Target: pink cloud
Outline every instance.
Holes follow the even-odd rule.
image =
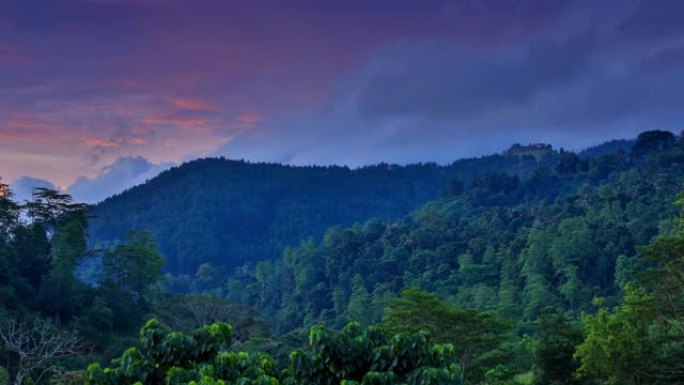
[[[181,98],[171,99],[172,104],[177,107],[187,110],[210,111],[216,110],[218,108],[214,104],[204,100],[193,99]]]
[[[209,131],[210,129],[208,126],[210,122],[208,118],[199,117],[181,116],[170,114],[162,115],[151,116],[143,119],[142,123],[151,125],[170,126],[174,126],[183,130],[187,130],[200,133]]]
[[[88,138],[83,141],[83,143],[87,146],[92,147],[115,148],[120,146],[120,143],[116,141],[107,140],[94,138]]]
[[[19,29],[9,15],[0,15],[0,69],[12,87],[0,87],[0,141],[32,140],[35,144],[25,153],[60,152],[70,160],[70,174],[92,172],[83,168],[83,159],[97,151],[99,165],[121,155],[142,155],[158,161],[183,159],[186,154],[208,154],[232,137],[267,120],[281,122],[288,111],[322,109],[334,102],[333,88],[340,78],[364,66],[379,47],[399,40],[438,36],[456,40],[490,30],[489,41],[508,34],[516,18],[502,18],[495,8],[489,15],[461,9],[453,15],[426,0],[427,6],[406,6],[405,2],[389,5],[358,6],[363,2],[334,2],[324,5],[319,1],[285,2],[278,0],[224,1],[154,0],[82,0],[57,4],[44,1],[59,12],[48,12],[34,21],[31,8],[24,17],[29,25]],[[26,163],[27,172],[36,167],[34,163]],[[39,142],[52,141],[52,146],[41,146]],[[544,14],[534,19],[543,22]]]
[[[261,113],[257,112],[252,112],[254,113],[245,113],[240,115],[237,120],[242,123],[252,125],[259,122],[264,120],[265,119],[265,115]]]
[[[145,139],[141,137],[133,137],[129,139],[128,139],[127,143],[134,145],[144,145],[149,143],[148,140]]]
[[[46,122],[38,119],[20,117],[22,118],[12,118],[4,122],[0,122],[0,141],[38,141],[42,142],[52,140],[60,133],[55,131],[53,126]]]
[[[22,133],[0,131],[0,141],[10,141],[23,139],[36,138],[36,136],[32,136],[28,137],[25,135],[20,134]]]
[[[51,126],[47,122],[40,120],[28,118],[20,118],[16,119],[11,119],[3,125],[13,130],[18,130],[22,131],[26,130],[31,131],[47,131],[45,130]]]

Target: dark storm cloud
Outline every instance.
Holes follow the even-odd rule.
[[[618,32],[622,33],[631,38],[643,39],[664,38],[676,37],[674,36],[684,34],[684,2],[677,0],[641,0],[630,16],[625,19],[619,26]]]
[[[414,115],[445,119],[458,119],[472,116],[503,105],[523,105],[541,91],[569,84],[588,68],[593,52],[593,34],[581,36],[574,36],[562,41],[543,40],[518,49],[514,49],[476,57],[460,50],[449,51],[447,47],[438,45],[430,58],[425,58],[399,74],[390,75],[380,74],[373,76],[360,94],[358,101],[359,111],[363,117]],[[405,59],[410,61],[414,56],[409,51]]]
[[[633,137],[640,131],[655,128],[679,130],[684,117],[677,94],[684,79],[683,40],[677,35],[680,3],[625,1],[603,3],[578,1],[568,2],[538,2],[453,2],[444,4],[442,17],[459,24],[454,35],[443,35],[403,40],[378,47],[362,70],[343,78],[340,92],[327,114],[304,114],[304,119],[293,118],[243,134],[221,151],[236,156],[259,154],[269,160],[286,159],[292,163],[325,162],[333,159],[353,165],[382,160],[401,162],[429,160],[448,161],[456,158],[504,149],[513,142],[548,141],[559,147],[578,149],[612,138]]]

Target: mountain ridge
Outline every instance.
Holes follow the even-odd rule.
[[[157,236],[161,250],[167,260],[166,271],[175,275],[194,275],[201,264],[208,263],[225,271],[247,264],[280,256],[286,246],[295,246],[307,238],[322,239],[325,229],[335,226],[347,226],[373,218],[392,220],[406,215],[426,202],[440,198],[491,174],[505,174],[524,178],[535,170],[555,167],[567,152],[553,150],[549,147],[542,156],[505,152],[474,158],[464,158],[442,166],[433,162],[402,165],[382,163],[355,168],[335,165],[325,166],[315,165],[305,166],[215,158],[197,159],[169,169],[143,183],[106,199],[93,208],[89,231],[92,247],[106,246],[122,239],[129,230],[150,230]],[[614,140],[587,149],[579,154],[583,159],[608,154],[618,148],[631,148],[634,140]]]
[[[456,178],[466,183],[476,175],[497,172],[523,175],[537,167],[540,162],[531,157],[509,157],[497,154],[481,158],[465,159],[443,166],[432,163],[411,164],[406,166],[382,164],[353,169],[342,166],[296,166],[212,158],[196,160],[165,171],[145,183],[108,198],[94,207],[89,229],[91,244],[95,246],[114,242],[122,238],[129,229],[151,230],[158,236],[161,249],[167,259],[167,270],[175,274],[190,274],[205,261],[229,267],[239,266],[244,263],[278,256],[287,245],[294,245],[309,236],[320,238],[325,228],[337,225],[349,225],[375,217],[386,219],[398,218],[425,202],[443,196],[452,186],[448,183]],[[164,216],[173,212],[185,213],[185,220],[174,226]],[[177,238],[177,234],[195,233],[205,241],[190,241],[191,237]],[[188,253],[203,252],[203,257],[189,258]],[[256,251],[243,248],[244,243],[261,250]],[[554,163],[552,156],[542,162]]]

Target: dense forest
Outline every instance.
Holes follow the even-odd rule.
[[[204,262],[226,271],[243,264],[279,257],[286,246],[297,244],[308,237],[320,238],[328,227],[336,225],[351,225],[371,218],[398,219],[427,201],[439,198],[450,189],[449,181],[456,179],[466,180],[477,174],[485,174],[500,171],[515,175],[525,175],[538,166],[534,157],[493,155],[479,159],[462,160],[448,166],[440,166],[432,163],[403,166],[384,164],[353,169],[345,167],[297,167],[275,164],[259,164],[223,159],[204,159],[191,162],[165,172],[146,183],[104,201],[93,209],[89,232],[94,245],[108,245],[123,238],[130,229],[152,230],[159,240],[160,249],[167,260],[166,271],[178,275],[194,275]],[[553,155],[544,161],[552,162]]]
[[[339,326],[353,319],[367,325],[380,320],[385,299],[397,295],[402,288],[418,287],[435,293],[457,306],[494,311],[508,320],[534,320],[546,306],[560,306],[575,314],[592,309],[592,299],[598,296],[613,304],[620,299],[620,285],[629,281],[631,271],[640,266],[636,246],[648,244],[677,213],[673,201],[684,185],[684,151],[672,133],[653,137],[644,135],[629,155],[621,151],[595,158],[581,158],[573,153],[561,151],[553,168],[542,164],[525,178],[498,172],[472,178],[466,185],[455,180],[452,195],[426,204],[402,220],[390,222],[374,220],[348,228],[332,227],[320,242],[311,239],[294,248],[288,248],[280,260],[259,262],[254,269],[244,268],[232,276],[227,285],[227,297],[254,305],[283,332],[302,326],[323,323]]]
[[[633,141],[614,141],[578,154],[536,147],[531,155],[523,145],[501,155],[458,161],[451,165],[381,166],[353,170],[337,167],[298,168],[215,159],[191,162],[92,208],[72,202],[70,197],[51,190],[38,189],[32,202],[16,203],[6,185],[0,192],[0,384],[192,384],[291,384],[411,384],[559,385],[564,384],[684,384],[684,229],[684,137],[663,131],[648,131]]]

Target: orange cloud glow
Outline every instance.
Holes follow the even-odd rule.
[[[196,133],[207,133],[213,130],[209,127],[210,119],[199,117],[193,117],[170,115],[158,115],[156,116],[151,116],[143,119],[142,123],[150,125],[165,126],[174,126],[181,130]]]
[[[177,98],[172,100],[173,105],[180,108],[188,110],[208,111],[217,110],[216,106],[209,102],[195,99]]]
[[[11,119],[5,122],[0,122],[0,140],[7,141],[19,141],[23,140],[40,141],[45,141],[53,139],[53,135],[49,132],[51,127],[51,126],[41,120],[26,118],[22,118],[20,119]]]
[[[148,144],[148,141],[146,139],[139,137],[135,137],[131,138],[127,141],[129,144],[138,145],[143,145]]]
[[[5,125],[9,128],[15,130],[45,130],[48,126],[47,124],[41,121],[28,119],[14,119],[9,121]]]
[[[21,139],[23,135],[13,132],[4,132],[0,131],[0,141],[7,141]]]
[[[84,140],[84,144],[87,146],[92,147],[97,147],[114,148],[119,147],[119,143],[115,141],[106,140],[95,138],[89,138]]]

